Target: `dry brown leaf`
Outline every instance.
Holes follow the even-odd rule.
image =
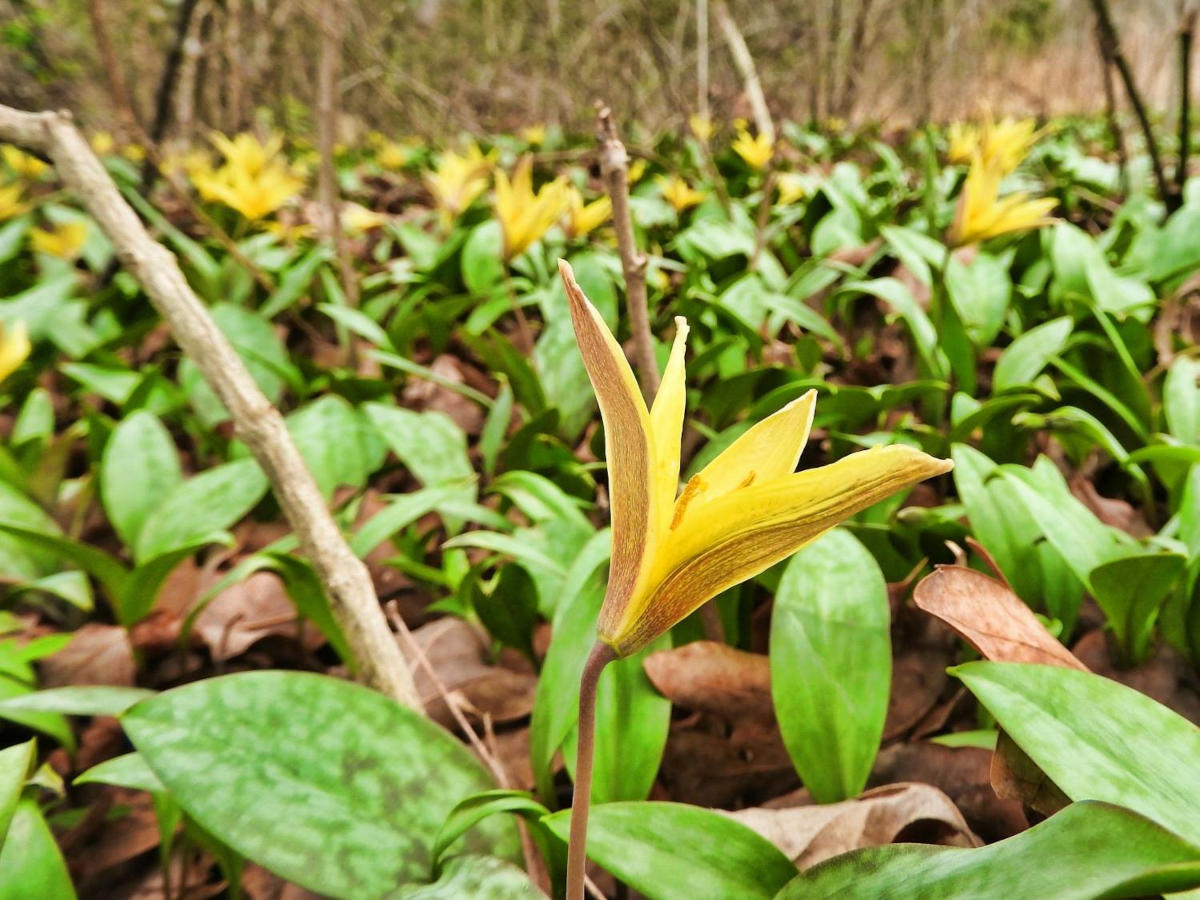
[[[721,813],[749,827],[774,844],[800,868],[805,869],[832,857],[855,849],[890,844],[898,841],[932,843],[962,847],[977,847],[981,844],[949,797],[933,786],[919,783],[902,783],[871,789],[855,799],[832,804],[800,806],[787,808],[754,808]]]
[[[918,607],[945,622],[976,648],[985,658],[994,661],[1039,663],[1086,670],[1085,666],[1050,634],[1026,605],[1003,584],[975,570],[959,566],[938,566],[936,571],[918,584],[913,594],[914,602]]]
[[[1126,501],[1105,497],[1099,494],[1093,482],[1082,474],[1076,473],[1069,481],[1070,492],[1087,507],[1100,521],[1117,528],[1139,539],[1149,536],[1155,532],[1146,521],[1142,513]]]
[[[79,628],[64,649],[40,661],[41,683],[45,688],[79,685],[98,685],[131,686],[135,684],[136,668],[128,632],[120,626],[90,623]]]
[[[945,669],[955,662],[958,640],[954,633],[938,620],[903,606],[894,614],[892,635],[893,657],[893,674],[883,738],[887,742],[907,734],[924,720],[938,705],[950,681]]]
[[[649,654],[643,664],[646,674],[657,690],[674,703],[684,708],[719,715],[730,720],[753,718],[768,722],[775,721],[770,684],[770,665],[767,655],[746,652],[714,641],[696,641],[674,649]]]
[[[479,404],[469,399],[462,394],[441,384],[426,380],[414,378],[410,380],[403,390],[401,396],[402,404],[411,409],[436,411],[445,414],[468,435],[475,435],[480,432],[483,422],[483,412]],[[445,380],[459,384],[466,384],[468,379],[464,364],[457,358],[448,354],[442,354],[435,358],[429,368]]]
[[[997,796],[1003,799],[1017,800],[1032,809],[1047,816],[1053,815],[1070,803],[1070,799],[1040,770],[1036,764],[1005,732],[1001,731],[998,737],[996,749],[992,755],[990,771],[990,781]]]
[[[503,657],[512,667],[487,664],[489,640],[482,630],[458,618],[445,617],[413,631],[413,637],[437,675],[437,680],[431,677],[422,664],[414,667],[416,685],[429,717],[448,727],[453,727],[454,720],[442,692],[443,688],[463,711],[480,719],[486,715],[495,723],[514,721],[528,715],[532,710],[536,676],[526,668],[519,670],[514,667],[523,665],[512,654]]]
[[[221,662],[242,654],[258,641],[270,635],[290,637],[303,636],[305,647],[316,648],[324,642],[320,632],[308,622],[300,624],[298,614],[278,576],[270,572],[260,571],[220,592],[196,617],[193,633],[201,637],[209,648],[214,661]]]

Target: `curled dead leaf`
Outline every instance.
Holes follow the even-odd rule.
[[[770,665],[767,655],[746,652],[714,641],[696,641],[674,649],[649,654],[643,664],[645,672],[657,690],[674,703],[684,708],[718,715],[730,720],[754,718],[770,722],[774,720],[770,681]]]
[[[721,813],[749,827],[774,844],[800,868],[804,869],[837,855],[859,848],[890,844],[899,841],[937,844],[962,847],[977,847],[982,843],[969,827],[961,813],[947,795],[933,786],[919,783],[900,783],[872,789],[854,799],[832,804],[774,808],[760,807]]]

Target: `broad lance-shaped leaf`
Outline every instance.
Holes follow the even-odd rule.
[[[820,900],[825,897],[846,900],[885,897],[894,900],[913,898],[958,897],[985,900],[1043,897],[1059,900],[1089,900],[1096,897],[1139,897],[1200,887],[1200,850],[1134,812],[1102,802],[1075,803],[1049,819],[1013,837],[982,848],[966,849],[907,844],[868,848],[838,856],[799,875],[778,894],[779,900]]]
[[[623,657],[636,652],[721,591],[755,575],[859,511],[926,478],[949,470],[953,465],[906,446],[877,447],[817,470],[793,473],[811,426],[815,394],[810,392],[751,428],[690,481],[676,500],[684,403],[683,355],[688,326],[680,319],[667,371],[652,411],[648,413],[624,352],[575,281],[568,263],[559,261],[580,350],[596,393],[604,422],[613,529],[613,549],[608,588],[598,624],[599,637]]]
[[[1186,839],[1200,844],[1200,818],[1195,811],[1200,792],[1200,728],[1136,690],[1089,672],[1038,664],[973,662],[952,670],[995,717],[1001,727],[1071,800],[1093,799],[1124,806],[1156,821]]]

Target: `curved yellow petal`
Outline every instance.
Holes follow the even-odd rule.
[[[565,260],[558,261],[569,302],[572,319],[580,351],[599,404],[605,431],[605,450],[608,473],[612,529],[612,553],[608,586],[598,625],[601,635],[620,621],[639,582],[648,574],[659,518],[655,473],[656,457],[651,421],[638,385],[622,349],[575,280],[571,267]]]
[[[681,440],[686,403],[684,354],[689,327],[685,318],[676,316],[676,333],[667,365],[650,413],[655,455],[654,479],[658,520],[656,534],[661,536],[670,523],[671,510],[678,490]]]
[[[794,472],[809,435],[814,415],[817,391],[811,390],[750,428],[698,473],[704,488],[703,499],[708,502],[738,488],[781,478]]]
[[[637,651],[717,594],[765,570],[856,513],[913,484],[949,470],[953,465],[906,446],[895,445],[858,452],[830,465],[735,490],[704,505],[682,523],[659,550],[646,599],[638,603],[640,615],[627,621],[623,630],[600,634],[622,657]]]

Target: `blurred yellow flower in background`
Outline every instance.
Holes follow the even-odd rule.
[[[494,161],[494,152],[484,155],[476,144],[471,144],[464,155],[450,151],[443,152],[438,158],[434,170],[426,174],[424,181],[447,223],[469,206],[487,188],[489,171]]]
[[[16,176],[31,180],[36,179],[49,168],[46,163],[10,144],[0,145],[0,156],[9,170]]]
[[[965,122],[954,122],[946,129],[949,142],[948,159],[955,163],[969,163],[979,147],[979,130],[975,125]]]
[[[376,162],[385,168],[395,170],[404,168],[413,158],[419,146],[410,141],[396,141],[384,140],[379,144],[376,154]]]
[[[572,237],[583,237],[608,220],[612,212],[611,200],[607,195],[585,204],[582,195],[578,189],[572,185],[567,188],[568,231]]]
[[[787,172],[776,175],[776,182],[779,192],[779,204],[788,205],[795,203],[809,195],[815,187],[816,178],[808,174],[795,172]]]
[[[710,140],[716,128],[710,118],[698,114],[694,114],[689,117],[688,123],[690,131],[699,140],[706,143]]]
[[[22,199],[22,187],[16,183],[0,186],[0,221],[6,221],[27,212],[30,208],[30,204]]]
[[[656,181],[662,196],[677,212],[681,212],[702,202],[706,196],[705,192],[690,187],[686,181],[677,175],[659,176]]]
[[[0,383],[16,370],[28,356],[31,350],[31,346],[24,322],[18,320],[11,323],[0,322]]]
[[[997,122],[986,108],[980,125],[960,122],[951,124],[948,129],[949,148],[948,159],[956,163],[971,163],[978,152],[985,164],[998,168],[1001,174],[1009,174],[1018,167],[1044,132],[1037,130],[1035,120],[1031,118],[1017,120],[1009,116]]]
[[[545,142],[547,131],[546,126],[541,124],[529,126],[521,129],[519,133],[520,138],[531,146],[540,146]]]
[[[535,193],[532,186],[532,157],[526,156],[519,161],[511,180],[502,170],[496,173],[494,208],[504,234],[504,259],[510,260],[518,256],[543,236],[550,227],[562,216],[568,205],[567,184],[562,177],[544,185]]]
[[[104,156],[109,155],[114,152],[116,145],[115,140],[111,133],[104,131],[94,133],[90,141],[92,149],[98,156]]]
[[[741,124],[738,128],[737,138],[732,144],[732,148],[750,167],[761,170],[767,166],[773,156],[774,148],[773,141],[766,135],[752,136],[745,125]]]
[[[643,158],[639,158],[634,160],[629,164],[627,172],[627,183],[632,186],[636,184],[643,178],[648,166],[647,160]]]
[[[955,247],[967,245],[1001,235],[1041,227],[1052,223],[1054,219],[1048,215],[1058,202],[1051,198],[1030,199],[1029,193],[1023,190],[1000,199],[999,188],[1004,173],[997,164],[987,162],[978,151],[973,159],[958,200],[955,218],[948,235],[949,244]]]
[[[341,221],[342,227],[348,234],[357,235],[381,227],[390,221],[390,216],[370,210],[358,203],[344,203],[341,210]]]
[[[29,231],[31,246],[35,251],[67,260],[73,260],[78,257],[87,238],[88,230],[87,222],[74,221],[51,226],[49,229],[34,228]]]
[[[243,133],[231,138],[214,133],[211,140],[225,158],[224,164],[216,169],[206,168],[190,172],[192,182],[203,199],[212,202],[219,202],[235,210],[245,218],[254,221],[266,218],[299,194],[303,187],[303,182],[284,161],[276,158],[282,146],[282,139],[276,135],[263,144],[253,134]]]

